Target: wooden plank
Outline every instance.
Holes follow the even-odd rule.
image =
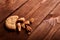
[[[53,17],[55,15],[56,16],[60,16],[60,11],[59,13],[60,7],[60,3],[51,14],[53,14]],[[53,36],[51,39],[52,40],[60,40],[60,28]]]
[[[54,35],[51,39],[52,40],[60,40],[60,28]]]
[[[55,17],[60,16],[60,11],[59,13],[60,7],[60,2],[59,4],[54,10],[51,14],[54,18]]]
[[[56,32],[60,32],[58,31],[60,29],[60,24],[53,27],[49,33],[44,40],[53,40],[54,39],[54,40],[60,40],[59,36],[58,35],[60,35],[59,33]],[[51,13],[52,17],[57,17],[57,16],[60,16],[60,12],[59,11],[60,10],[60,4],[54,9],[54,11]],[[57,34],[56,33],[57,33]],[[55,34],[56,34],[56,35]]]
[[[4,22],[0,24],[0,40],[25,40],[29,37],[28,36],[26,32],[27,31],[22,29],[22,31],[21,32],[11,31],[7,30],[4,25]]]
[[[1,35],[0,36],[1,38],[0,39],[2,39],[2,40],[26,40],[28,38],[28,36],[25,30],[22,30],[18,35],[16,32],[9,32],[3,28],[4,28],[5,26],[4,26],[4,22],[0,24],[0,30],[2,30],[2,31],[0,31],[0,33]],[[18,10],[14,14],[11,15],[19,15],[19,16],[25,16],[26,13],[27,13],[28,10],[30,11],[30,9],[34,8],[34,6],[36,6],[37,3],[39,3],[41,0],[30,0]],[[19,13],[20,11],[21,13]],[[26,8],[28,8],[26,9]],[[27,10],[27,9],[29,9]],[[29,4],[30,4],[30,5]],[[27,6],[28,5],[28,6]],[[25,9],[25,10],[24,9]],[[22,12],[21,11],[22,11]],[[23,15],[24,14],[24,15]],[[8,37],[8,38],[7,38]]]
[[[53,26],[51,30],[44,39],[45,40],[51,40],[51,39],[56,32],[60,29],[60,24],[56,24],[56,26]]]
[[[23,13],[25,10],[23,11],[24,8],[27,8],[27,4],[29,4],[28,2],[27,4],[25,4],[26,5],[26,7],[24,6],[24,8],[22,7],[23,9],[21,9],[12,15],[19,15],[20,17],[26,17],[26,19],[29,19],[29,17],[32,15],[33,18],[35,18],[35,19],[37,18],[38,20],[35,20],[35,21],[38,21],[38,22],[35,22],[33,25],[35,25],[35,27],[34,26],[32,28],[35,29],[37,27],[37,25],[39,25],[41,20],[40,18],[41,14],[43,14],[44,13],[44,15],[41,15],[45,17],[42,20],[46,17],[45,13],[47,13],[48,14],[56,5],[60,1],[54,0],[52,2],[51,0],[48,0],[46,2],[40,4],[40,8],[35,5],[35,3],[37,0],[31,3],[29,3],[32,4],[33,3],[35,6],[33,9],[31,8],[32,10],[29,12],[29,14],[27,14],[27,17],[26,14],[25,14],[24,13],[22,14],[22,13],[19,13],[19,11],[21,12],[22,11]],[[1,23],[0,28],[3,31],[0,31],[1,34],[0,36],[1,36],[1,39],[5,39],[5,40],[15,40],[16,39],[16,40],[26,40],[28,38],[28,36],[25,31],[23,30],[18,34],[16,32],[8,32],[6,30],[4,30],[4,28],[3,28],[4,26],[3,23]],[[30,11],[30,6],[28,7]],[[28,13],[26,9],[26,12]],[[36,7],[36,9],[34,9]],[[32,14],[34,14],[33,16]],[[39,22],[38,20],[40,20]],[[37,25],[35,25],[36,23]],[[45,7],[46,4],[46,7]],[[39,3],[37,5],[38,5]],[[49,4],[47,5],[47,4]],[[38,9],[36,10],[36,9]],[[46,10],[44,11],[44,10]],[[40,11],[42,11],[40,12]],[[47,11],[49,11],[47,12]],[[31,14],[30,13],[31,12]],[[37,12],[35,13],[35,12]],[[38,13],[36,14],[36,13]],[[37,15],[37,14],[39,14]],[[34,16],[34,15],[36,15]],[[30,1],[31,2],[31,1]],[[39,9],[38,8],[39,8]],[[21,10],[21,11],[20,10]],[[34,11],[33,10],[34,10]],[[45,11],[46,11],[46,12]],[[23,15],[24,14],[24,15]],[[30,15],[29,14],[30,14]],[[22,16],[21,15],[22,15]],[[45,16],[44,15],[45,15]],[[28,16],[29,16],[29,17]],[[35,16],[36,16],[36,17]],[[38,23],[38,24],[37,23]],[[12,37],[11,37],[12,36]],[[8,38],[7,38],[8,37]]]
[[[37,28],[37,25],[39,27],[38,24],[40,24],[41,22],[50,12],[53,11],[52,9],[54,9],[57,6],[57,4],[60,4],[58,3],[59,1],[56,0],[53,0],[53,1],[50,0],[50,1],[48,0],[48,2],[45,4],[44,6],[40,7],[36,12],[33,13],[33,15],[30,15],[31,17],[29,17],[29,14],[26,16],[30,18],[32,17],[36,19],[34,23],[32,26],[34,26],[32,27],[33,28],[33,30],[35,29],[36,31],[37,29],[34,28]],[[35,32],[34,30],[33,33],[29,36],[28,40],[35,40],[35,39],[41,40],[41,38],[39,38],[41,36],[38,34],[38,35],[36,35],[37,33],[39,33],[39,32]],[[35,32],[35,35],[34,32]],[[47,5],[47,4],[49,4]],[[45,5],[46,5],[46,6]],[[42,34],[43,35],[43,34]],[[43,37],[44,37],[44,36]],[[42,38],[43,39],[43,38]]]
[[[56,0],[50,1],[52,0],[46,0],[46,2],[39,5],[41,6],[34,12],[32,12],[30,11],[25,17],[26,19],[33,18],[35,19],[35,22],[31,25],[34,31],[35,27],[36,29],[37,27],[48,14],[52,11],[53,11],[53,10],[56,6],[58,4],[59,0],[58,1]],[[46,5],[46,6],[45,7],[45,5]],[[33,10],[32,9],[32,11],[33,11]]]
[[[31,10],[33,10],[36,5],[38,5],[39,2],[41,2],[41,0],[30,0],[18,10],[12,15],[17,15],[21,17],[23,17],[27,15]]]
[[[37,4],[37,6],[34,7],[27,15],[21,15],[21,14],[19,14],[18,10],[17,13],[14,13],[14,15],[19,15],[20,17],[25,17],[26,19],[29,19],[29,17],[31,18],[32,17],[35,19],[35,21],[34,24],[32,24],[33,31],[37,27],[37,25],[39,25],[41,22],[49,13],[56,5],[59,1],[56,2],[56,0],[51,1],[51,0],[47,0],[45,3],[41,3],[41,2]],[[40,8],[39,8],[39,5],[40,5]],[[46,4],[47,6],[45,7]],[[33,16],[32,14],[34,14]],[[50,5],[52,5],[50,6]],[[43,10],[41,11],[41,10]],[[36,19],[38,19],[36,20]],[[51,2],[51,3],[50,3]],[[41,4],[40,3],[41,3]],[[47,5],[48,4],[48,5]],[[38,8],[39,8],[39,9]],[[20,10],[19,10],[20,11]],[[37,11],[36,10],[37,10]],[[45,11],[44,11],[45,10]],[[48,12],[47,11],[48,11]],[[32,15],[32,16],[31,15]]]
[[[17,11],[17,8],[21,7],[23,3],[24,4],[27,0],[17,0],[19,1],[15,0],[3,0],[5,1],[1,0],[0,1],[0,22],[1,22],[8,16],[12,14],[12,11],[13,13],[16,9]]]
[[[44,38],[50,30],[52,27],[48,22],[44,21],[41,23],[42,24],[38,26],[40,27],[36,28],[36,30],[30,35],[32,36],[29,36],[28,40],[43,40]]]

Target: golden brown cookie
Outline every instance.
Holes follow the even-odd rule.
[[[7,28],[11,29],[16,30],[16,23],[19,17],[16,15],[12,16],[11,16],[7,18],[5,23]]]

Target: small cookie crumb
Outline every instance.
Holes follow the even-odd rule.
[[[18,23],[17,24],[18,31],[21,31],[21,25],[22,24]]]
[[[21,24],[22,28],[26,29],[25,28],[25,24],[23,24],[25,23]]]
[[[26,25],[30,25],[30,21],[25,21],[24,24]]]
[[[29,20],[31,24],[32,23],[34,22],[34,18],[32,18]]]

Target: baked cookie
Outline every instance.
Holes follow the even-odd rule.
[[[14,30],[16,30],[16,23],[19,17],[16,15],[12,16],[11,16],[6,19],[5,23],[7,28]]]

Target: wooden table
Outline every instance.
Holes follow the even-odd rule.
[[[56,24],[56,26],[52,26],[47,22],[43,21],[47,19],[48,19],[52,17],[55,17],[60,16],[60,0],[17,0],[19,1],[15,0],[3,0],[5,1],[1,0],[0,3],[0,40],[60,40],[60,24]],[[7,17],[11,16],[12,15],[18,15],[20,17],[25,17],[27,19],[34,18],[35,20],[33,24],[31,25],[33,29],[33,33],[32,31],[31,35],[27,35],[26,31],[23,29],[22,30],[20,33],[8,31],[5,29],[5,27],[4,23]],[[54,15],[49,15],[52,14]]]

